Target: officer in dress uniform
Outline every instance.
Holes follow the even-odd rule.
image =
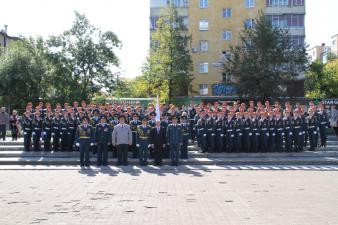
[[[319,128],[318,124],[317,119],[314,115],[314,113],[315,113],[313,109],[310,109],[309,112],[309,116],[307,117],[308,131],[310,146],[310,151],[315,151],[316,148],[318,144],[317,142],[318,140],[318,132]]]
[[[91,166],[89,165],[90,147],[95,145],[94,144],[94,129],[89,123],[90,119],[86,116],[85,115],[82,119],[82,123],[78,128],[76,134],[76,146],[78,146],[80,150],[80,165],[81,167],[86,166]]]
[[[112,142],[112,132],[111,128],[107,122],[107,120],[106,116],[102,115],[100,121],[100,123],[96,126],[95,133],[95,140],[97,147],[97,165],[99,166],[104,165],[102,166],[107,166],[108,164],[108,149]]]
[[[189,134],[190,128],[188,123],[187,122],[187,117],[185,116],[181,116],[181,122],[180,124],[182,128],[182,140],[181,153],[180,157],[183,159],[187,159],[188,157],[188,148]]]
[[[243,127],[243,151],[248,152],[252,151],[251,150],[251,146],[252,128],[252,122],[250,117],[250,113],[248,112],[244,112]]]
[[[51,144],[52,130],[52,120],[53,122],[52,113],[51,111],[47,111],[46,114],[45,119],[44,117],[43,121],[44,143],[44,150],[46,151],[50,151]]]
[[[140,164],[141,166],[145,166],[147,165],[148,153],[149,155],[148,150],[150,146],[150,134],[152,127],[149,125],[146,117],[145,116],[142,120],[142,124],[138,126],[137,131],[137,136],[136,140],[137,146],[139,149],[139,156]]]
[[[95,129],[98,124],[99,124],[100,120],[99,110],[95,109],[96,110],[93,110],[94,115],[92,118],[91,116],[90,123],[94,130],[94,134],[95,133]],[[94,143],[94,145],[90,147],[93,153],[95,154],[97,151],[97,147]]]
[[[131,114],[133,115],[133,119],[130,121],[130,125],[129,123],[132,133],[133,143],[131,147],[132,152],[133,156],[133,158],[138,158],[138,147],[137,149],[136,145],[137,129],[140,124],[141,126],[141,120],[140,122],[138,113],[134,112],[136,113]]]
[[[23,119],[21,123],[24,135],[24,150],[26,151],[30,151],[31,143],[31,139],[33,126],[32,123],[31,113],[30,111],[26,111],[24,115]]]
[[[319,109],[317,115],[318,115],[319,129],[320,136],[321,142],[320,146],[322,147],[326,147],[327,137],[326,130],[329,126],[330,125],[328,116],[326,112],[325,111],[324,105],[320,104],[322,105],[319,105]]]
[[[170,113],[166,112],[164,113],[163,114],[163,120],[161,122],[161,127],[163,127],[165,131],[166,131],[166,130],[168,126],[171,122],[169,119],[170,115]],[[163,149],[163,158],[169,158],[170,156],[169,148],[165,145],[165,147]]]
[[[277,110],[275,112],[275,130],[276,134],[275,141],[276,150],[279,152],[283,151],[283,141],[285,133],[284,126],[284,122],[282,118],[281,117],[281,112]]]
[[[170,124],[167,128],[167,133],[166,131],[167,137],[167,144],[169,147],[170,151],[171,165],[173,166],[178,166],[180,148],[181,148],[183,139],[182,130],[181,126],[177,123],[178,119],[177,116],[172,116],[172,124]]]
[[[294,141],[295,147],[295,151],[303,151],[304,141],[304,126],[303,121],[301,117],[300,113],[297,109],[295,112],[294,110],[293,127]]]
[[[53,151],[58,151],[59,149],[60,137],[61,127],[61,123],[60,114],[58,110],[55,110],[54,117],[52,123],[52,128],[53,146]]]
[[[40,140],[42,132],[43,126],[43,122],[40,116],[40,111],[36,111],[35,114],[35,118],[33,120],[33,139],[34,151],[40,151]]]

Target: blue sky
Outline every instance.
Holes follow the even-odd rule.
[[[147,54],[149,45],[149,0],[60,0],[56,1],[48,0],[0,0],[1,11],[0,14],[0,29],[3,29],[4,24],[8,24],[8,31],[9,35],[13,35],[35,36],[40,35],[44,37],[51,35],[56,35],[69,28],[74,18],[74,10],[85,13],[91,23],[104,30],[111,30],[115,32],[123,43],[123,48],[117,53],[121,60],[121,66],[122,74],[127,77],[134,77],[141,74],[141,68]],[[337,11],[338,7],[338,0],[306,0],[306,41],[310,46],[319,45],[323,42],[330,43],[330,37],[338,33],[338,15]]]

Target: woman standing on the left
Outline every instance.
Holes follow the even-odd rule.
[[[17,141],[19,130],[18,124],[19,125],[18,119],[17,112],[18,111],[14,110],[13,109],[12,114],[10,117],[10,126],[12,137],[12,141]]]

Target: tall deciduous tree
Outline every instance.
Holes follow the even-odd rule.
[[[148,81],[149,87],[148,86],[149,95],[160,95],[162,99],[171,102],[173,97],[183,95],[187,95],[191,88],[192,74],[191,76],[192,66],[192,60],[189,51],[189,44],[192,38],[187,33],[187,29],[183,22],[182,17],[179,17],[175,6],[171,5],[163,11],[161,16],[157,22],[157,29],[152,35],[152,43],[149,55],[147,58],[143,71],[144,75],[143,80]]]
[[[307,61],[306,49],[305,46],[294,46],[289,35],[288,30],[272,26],[271,22],[260,12],[260,16],[255,20],[254,25],[251,29],[245,29],[240,32],[240,42],[238,46],[231,46],[228,59],[224,63],[224,73],[232,76],[234,85],[237,87],[239,96],[260,97],[267,98],[271,97],[282,96],[286,94],[287,89],[286,87],[288,83],[293,81],[301,71],[304,71]]]
[[[52,92],[55,98],[64,100],[79,99],[88,100],[103,88],[110,92],[115,86],[116,82],[116,74],[112,72],[112,68],[119,65],[119,60],[114,51],[117,48],[121,47],[121,43],[117,37],[113,32],[109,31],[104,32],[90,24],[89,20],[83,15],[75,11],[75,20],[71,29],[64,32],[58,36],[52,36],[48,41],[48,46],[50,50],[49,54],[49,58],[53,65],[51,69],[52,73],[49,79],[52,85]]]
[[[306,73],[306,83],[305,81],[306,95],[307,97],[316,98],[338,98],[338,60],[333,59],[326,64],[321,63],[323,62],[317,61],[313,62]]]
[[[45,95],[44,77],[46,77],[47,69],[47,64],[45,59],[43,56],[43,41],[41,38],[35,39],[37,40],[20,38],[22,39],[12,43],[5,49],[0,57],[0,93],[5,105],[9,106],[10,108],[23,109],[25,105],[28,101],[36,102]]]

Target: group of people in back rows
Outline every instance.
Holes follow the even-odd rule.
[[[49,103],[41,103],[34,108],[30,102],[27,106],[24,115],[20,121],[23,130],[25,150],[29,152],[33,140],[33,150],[41,150],[40,144],[43,140],[43,149],[47,151],[71,151],[80,149],[80,165],[89,165],[89,154],[90,150],[97,152],[97,165],[108,165],[108,151],[111,150],[118,159],[118,164],[127,164],[127,153],[131,150],[133,157],[140,159],[140,165],[146,165],[149,155],[154,159],[156,165],[160,165],[163,157],[170,157],[173,165],[177,165],[179,158],[188,158],[187,148],[189,139],[197,144],[203,152],[238,152],[303,151],[304,147],[309,146],[309,150],[313,151],[318,147],[320,139],[320,146],[326,147],[326,129],[330,126],[329,117],[323,104],[316,105],[311,101],[307,107],[298,103],[293,106],[287,101],[283,107],[277,102],[272,106],[269,101],[259,102],[250,101],[248,105],[244,103],[234,102],[230,104],[226,102],[221,103],[217,102],[205,104],[201,103],[196,105],[192,104],[178,108],[174,105],[160,104],[157,116],[154,104],[150,104],[145,107],[140,104],[87,104],[83,101],[80,105],[77,101],[70,105],[66,102],[63,106],[58,103],[54,109]]]

